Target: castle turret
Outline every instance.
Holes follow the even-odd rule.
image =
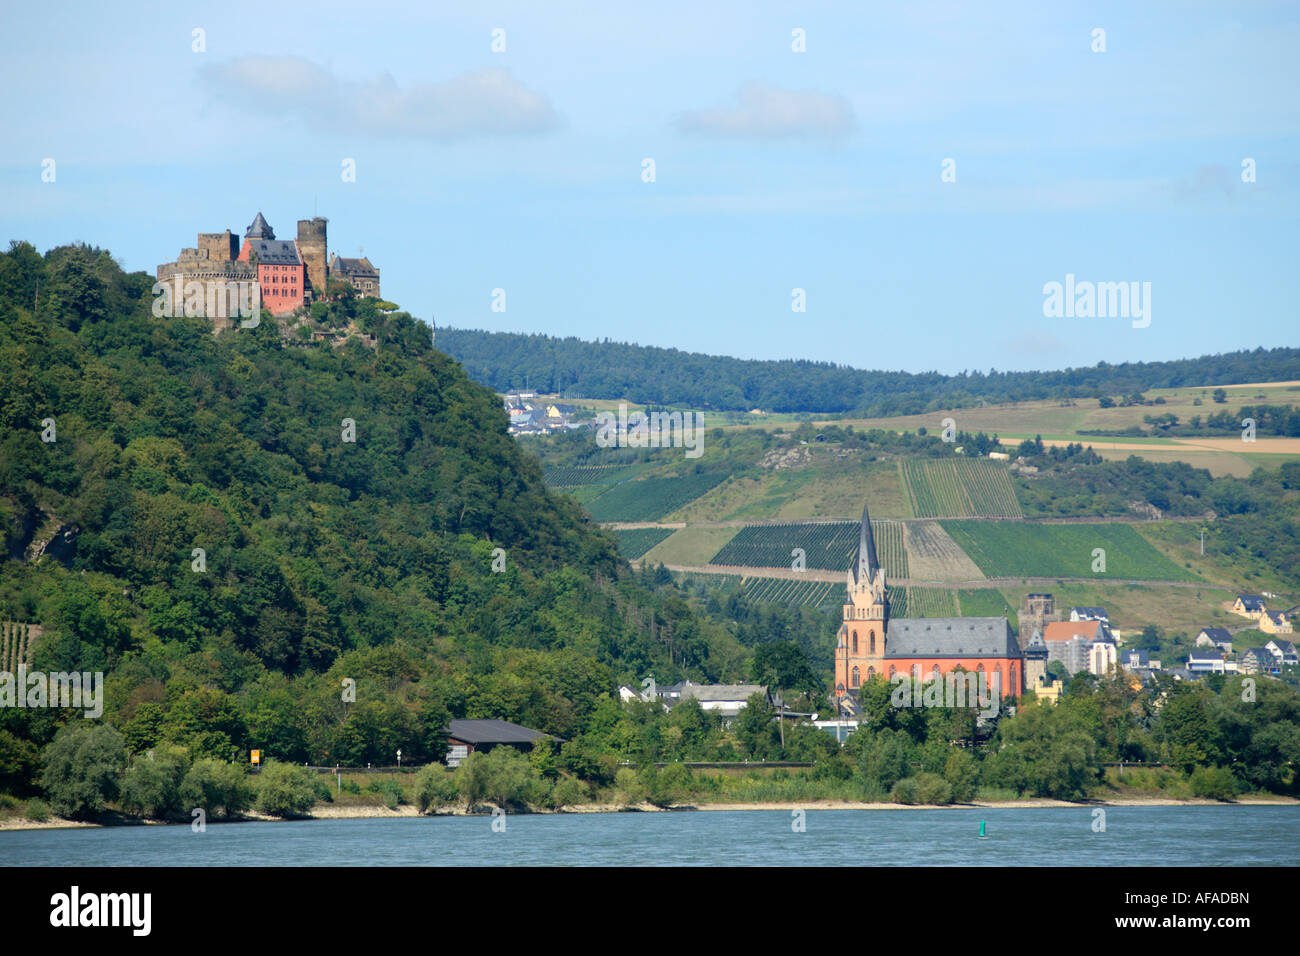
[[[328,274],[327,243],[327,218],[317,217],[309,220],[299,220],[297,227],[298,231],[297,242],[299,253],[306,267],[308,282],[316,298],[323,297],[326,293]]]

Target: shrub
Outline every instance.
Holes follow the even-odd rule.
[[[1189,784],[1194,796],[1224,801],[1233,799],[1238,793],[1237,781],[1231,771],[1226,768],[1214,766],[1198,766],[1190,773]]]
[[[916,797],[918,803],[930,805],[945,805],[952,802],[952,789],[948,781],[938,774],[923,772],[915,776],[916,784]]]
[[[465,759],[455,771],[457,787],[467,806],[472,809],[485,801],[503,808],[510,806],[527,806],[531,797],[536,799],[539,793],[528,757],[509,747],[497,747],[486,753],[477,751]]]
[[[32,798],[27,803],[25,811],[25,815],[26,819],[36,822],[44,822],[48,820],[50,815],[49,807],[43,801],[38,798]]]
[[[917,785],[915,777],[906,777],[895,783],[890,792],[890,798],[892,802],[910,805],[918,803],[917,794]]]
[[[946,758],[943,777],[951,787],[951,801],[963,803],[970,802],[974,797],[978,780],[979,770],[977,762],[967,750],[952,750]]]
[[[255,807],[261,813],[282,817],[306,815],[316,803],[316,773],[302,766],[270,761],[262,769],[257,778]]]
[[[648,797],[648,791],[637,771],[631,768],[626,767],[618,769],[615,777],[616,800],[626,806],[637,805],[646,801]]]
[[[72,818],[86,818],[104,811],[107,801],[116,799],[120,791],[121,772],[126,758],[124,737],[109,724],[88,725],[73,722],[60,729],[46,750],[42,783],[54,809],[59,815]]]
[[[422,768],[416,775],[416,790],[417,804],[421,814],[433,809],[439,809],[454,803],[458,795],[457,783],[454,774],[450,772],[441,764],[431,763]]]
[[[183,748],[172,745],[160,745],[147,753],[137,756],[122,778],[121,806],[127,813],[158,818],[177,812],[181,809],[180,789],[188,767],[188,752]]]
[[[577,778],[572,776],[563,776],[557,782],[552,792],[551,802],[553,807],[559,808],[587,803],[591,801],[591,794],[587,785]]]
[[[183,779],[179,792],[181,807],[187,810],[203,808],[209,816],[227,816],[244,811],[252,804],[253,793],[249,777],[241,767],[211,758],[205,758],[195,762]]]

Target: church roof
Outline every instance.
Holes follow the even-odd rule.
[[[1019,646],[1006,617],[963,617],[959,618],[915,618],[893,619],[889,621],[885,658],[890,659],[905,658],[962,657],[967,658],[986,657],[1001,658],[1022,656]]]
[[[273,231],[259,210],[254,220],[248,228],[245,234],[245,238],[256,239],[264,239],[273,240],[275,236]]]
[[[854,584],[860,584],[872,580],[879,565],[877,559],[867,505],[864,504],[854,575]]]

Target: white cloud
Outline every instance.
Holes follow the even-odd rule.
[[[855,131],[857,126],[851,106],[844,97],[812,91],[790,91],[751,82],[740,90],[738,107],[689,111],[678,117],[677,126],[682,133],[727,138],[769,140],[805,138],[810,139],[837,140]]]
[[[227,105],[238,105],[276,116],[295,117],[307,125],[435,140],[451,140],[471,137],[544,133],[558,127],[559,120],[546,97],[523,86],[505,69],[488,69],[465,73],[441,83],[416,84],[402,89],[387,72],[362,83],[343,80],[308,60],[295,57],[248,56],[205,68],[200,73],[200,84],[215,99]]]

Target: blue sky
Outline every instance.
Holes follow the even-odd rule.
[[[361,248],[381,268],[385,297],[440,325],[606,338],[751,358],[807,358],[906,371],[1052,368],[1300,344],[1296,292],[1300,159],[1300,7],[1293,3],[1205,4],[935,3],[533,3],[394,4],[149,4],[43,3],[0,11],[0,73],[10,93],[0,103],[0,241],[27,238],[43,250],[76,239],[111,249],[127,269],[152,271],[205,231],[244,230],[260,208],[282,238],[314,211],[329,218],[330,249],[352,257]],[[1151,325],[1139,329],[1123,318],[1045,318],[1043,286],[1069,274],[1080,280],[1151,282]],[[806,289],[807,312],[791,312],[792,289]],[[491,311],[494,288],[506,290],[506,312]],[[1241,182],[1244,158],[1255,160],[1256,182]],[[55,182],[41,182],[43,159],[55,159]],[[656,182],[642,182],[642,159],[654,159]],[[956,182],[940,181],[946,158],[955,161]],[[342,181],[343,160],[355,160],[356,182]],[[806,52],[793,51],[793,30],[804,30]],[[1105,30],[1105,52],[1093,52],[1095,28]],[[505,52],[492,51],[496,29],[504,30]],[[194,29],[203,29],[205,52],[194,52]]]

